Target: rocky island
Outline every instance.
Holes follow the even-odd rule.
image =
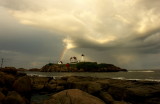
[[[75,63],[59,64],[55,64],[51,63],[47,64],[41,68],[41,71],[44,72],[113,72],[124,71],[128,71],[125,69],[123,69],[112,64],[100,63],[102,64],[97,64],[97,62],[78,62],[80,63]]]
[[[111,79],[107,78],[102,78],[84,77],[78,76],[60,77],[55,79],[54,77],[48,77],[28,76],[23,73],[19,73],[15,70],[11,69],[9,70],[1,70],[0,73],[0,104],[159,104],[160,100],[160,82],[148,81],[124,80]],[[50,93],[51,94],[48,99],[44,99],[43,101],[39,102],[35,102],[31,101],[32,96],[34,93],[41,94],[46,94]]]

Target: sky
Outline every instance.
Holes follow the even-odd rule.
[[[81,53],[85,55],[85,61],[89,61],[93,62],[113,64],[122,68],[129,69],[160,69],[160,10],[160,0],[0,0],[0,58],[4,60],[4,66],[13,66],[19,68],[40,68],[46,64],[50,62],[56,63],[57,61],[61,60],[65,63],[69,62],[70,57],[76,56],[80,61],[81,57]]]

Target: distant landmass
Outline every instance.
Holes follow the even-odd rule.
[[[113,72],[124,71],[128,71],[125,69],[123,69],[112,64],[100,63],[102,64],[97,64],[97,62],[80,62],[78,63],[73,63],[61,64],[57,64],[51,63],[47,64],[41,68],[41,71],[44,72]]]

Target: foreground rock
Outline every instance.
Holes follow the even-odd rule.
[[[30,99],[31,91],[32,90],[31,87],[31,81],[29,77],[28,76],[24,76],[19,78],[14,82],[13,87],[15,91],[16,91],[27,98]]]
[[[30,98],[32,93],[50,93],[54,93],[49,100],[47,100],[39,104],[94,104],[160,104],[160,83],[158,82],[142,81],[135,81],[110,79],[104,79],[89,77],[74,76],[57,78],[47,77],[27,76],[24,74],[17,73],[16,70],[12,69],[13,70],[9,69],[2,72],[0,70],[0,104],[30,104]]]
[[[159,82],[139,81],[120,80],[112,79],[104,79],[88,77],[77,77],[73,76],[71,77],[63,77],[59,79],[46,78],[32,77],[31,78],[33,85],[34,86],[43,86],[43,88],[39,88],[37,89],[34,87],[34,90],[43,91],[41,92],[45,91],[57,93],[60,91],[62,91],[68,89],[78,89],[83,91],[96,97],[101,99],[102,100],[107,104],[159,104],[160,100],[160,84]],[[66,103],[69,104],[73,104],[71,103]],[[45,78],[45,82],[44,80]]]
[[[11,92],[10,91],[6,97],[3,102],[5,103],[3,104],[26,104],[26,102],[24,98],[18,93],[14,91]]]
[[[105,104],[103,101],[96,97],[89,94],[78,89],[68,89],[70,90],[65,90],[53,95],[50,99],[45,101],[44,104]]]
[[[30,104],[31,92],[31,81],[29,77],[24,74],[17,73],[17,70],[14,68],[5,68],[5,70],[1,70],[0,73],[0,104]]]

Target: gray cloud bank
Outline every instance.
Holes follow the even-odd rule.
[[[8,0],[0,0],[1,6],[9,11],[11,15],[17,19],[21,23],[22,27],[19,30],[19,35],[9,40],[9,36],[3,36],[1,39],[8,41],[13,43],[12,46],[8,45],[2,40],[0,44],[2,44],[1,49],[31,54],[35,54],[40,53],[40,55],[44,56],[47,54],[51,55],[61,53],[63,46],[62,42],[67,45],[70,46],[68,51],[66,53],[65,59],[70,56],[71,53],[77,55],[83,53],[88,57],[88,60],[101,62],[114,63],[122,67],[127,68],[159,68],[160,59],[157,58],[160,56],[160,43],[159,45],[160,37],[160,11],[160,0],[118,0],[120,1],[114,0],[73,0],[45,0],[47,1],[39,0],[16,0],[12,1]],[[1,33],[8,34],[9,31],[2,29]],[[51,33],[45,31],[49,31],[53,33],[53,35],[47,36]],[[37,27],[34,29],[35,33],[30,28]],[[11,32],[16,32],[15,29]],[[54,49],[55,53],[52,53]],[[21,37],[21,32],[23,34]],[[60,40],[54,39],[56,38]],[[3,26],[0,27],[4,28]]]

